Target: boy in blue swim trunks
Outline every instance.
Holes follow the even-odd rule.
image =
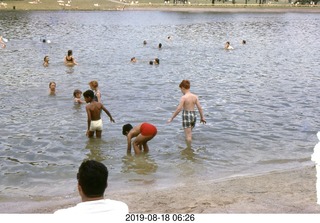
[[[101,138],[102,131],[102,127],[101,110],[103,110],[109,117],[111,122],[115,122],[110,113],[104,106],[102,103],[94,101],[94,92],[91,90],[87,90],[87,91],[83,93],[84,98],[87,104],[88,103],[89,103],[86,107],[87,116],[87,120],[88,126],[86,134],[89,138],[93,137],[95,132],[97,138]]]
[[[172,122],[172,121],[180,112],[182,109],[182,124],[184,129],[187,145],[189,147],[191,147],[192,137],[192,130],[195,126],[196,120],[196,114],[194,110],[194,109],[196,105],[200,114],[200,123],[206,123],[204,117],[202,108],[198,99],[198,96],[190,92],[190,81],[188,80],[183,80],[180,84],[179,86],[183,95],[180,100],[180,102],[176,110],[168,121],[168,123]]]

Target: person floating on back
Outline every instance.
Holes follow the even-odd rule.
[[[183,95],[180,100],[180,102],[176,110],[173,114],[172,117],[166,122],[168,123],[172,122],[172,121],[180,112],[182,109],[182,123],[184,130],[188,149],[190,146],[191,148],[192,136],[192,130],[195,126],[196,122],[196,114],[194,110],[195,106],[197,107],[200,114],[200,123],[204,123],[205,124],[206,122],[204,118],[203,111],[199,101],[198,96],[190,92],[190,81],[188,80],[183,80],[180,84],[179,86]]]
[[[110,113],[104,106],[102,103],[93,100],[94,96],[94,92],[92,90],[88,90],[83,93],[83,95],[86,102],[91,104],[86,105],[87,119],[87,123],[88,125],[86,134],[89,138],[93,137],[95,132],[97,138],[101,138],[103,125],[101,117],[101,110],[103,110],[109,117],[111,122],[115,122]]]
[[[136,137],[134,141],[133,140],[133,145],[134,151],[136,155],[140,154],[142,152],[142,148],[144,153],[148,153],[149,152],[149,148],[147,144],[147,142],[151,140],[157,133],[157,128],[153,125],[149,123],[145,122],[134,127],[130,124],[127,124],[123,126],[122,130],[122,134],[126,136],[127,138],[127,153],[130,154],[131,152],[131,142],[132,138]]]

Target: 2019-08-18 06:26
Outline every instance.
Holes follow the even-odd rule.
[[[142,221],[152,221],[156,222],[157,221],[161,222],[161,221],[165,222],[170,221],[175,221],[179,222],[184,221],[195,221],[195,215],[193,214],[126,214],[126,216],[125,220],[128,221],[137,221],[135,222]]]

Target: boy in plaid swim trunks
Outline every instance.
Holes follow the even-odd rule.
[[[173,119],[179,114],[181,110],[183,110],[182,115],[182,124],[184,129],[187,145],[189,147],[191,147],[192,137],[192,130],[195,126],[196,120],[196,114],[194,110],[194,109],[196,105],[200,114],[200,123],[206,123],[204,117],[202,108],[198,99],[198,96],[190,92],[190,81],[188,80],[183,80],[180,84],[179,86],[183,95],[180,100],[180,102],[176,110],[168,121],[168,123],[172,122]]]

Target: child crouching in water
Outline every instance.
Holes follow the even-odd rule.
[[[127,137],[127,154],[131,154],[131,143],[133,144],[134,151],[136,155],[140,154],[142,152],[142,148],[144,153],[148,153],[149,152],[149,148],[147,142],[151,140],[157,133],[157,128],[153,125],[149,123],[145,122],[144,122],[134,127],[130,124],[129,123],[123,126],[122,133],[123,135]],[[132,143],[131,141],[133,137],[134,138],[136,139]]]

